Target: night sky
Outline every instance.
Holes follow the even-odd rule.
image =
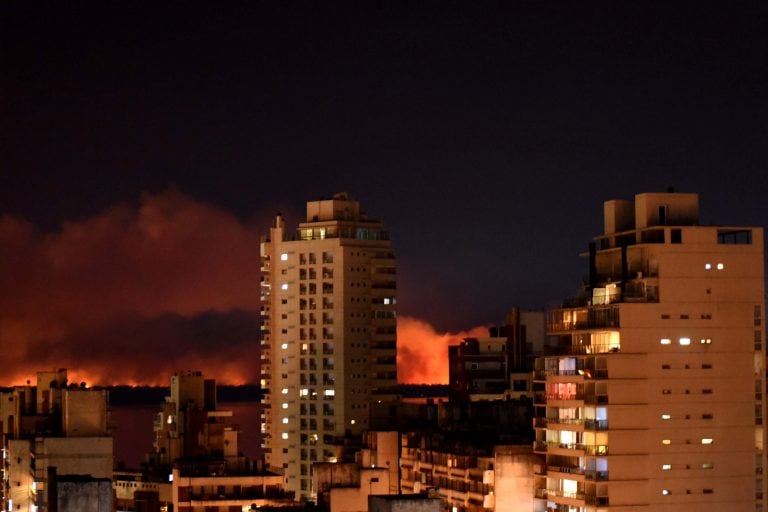
[[[295,226],[307,201],[345,190],[390,230],[398,259],[399,313],[406,327],[420,326],[434,337],[499,322],[512,306],[542,309],[576,293],[587,264],[578,255],[602,228],[602,201],[666,188],[699,193],[704,224],[768,225],[768,4],[764,2],[537,2],[51,2],[10,1],[0,7],[0,363],[15,376],[66,363],[94,381],[167,382],[167,372],[197,365],[201,357],[221,381],[252,382],[256,373],[238,354],[251,353],[258,330],[258,241],[278,210]],[[407,346],[411,354],[432,340],[426,335]]]

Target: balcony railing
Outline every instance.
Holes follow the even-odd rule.
[[[609,475],[608,471],[585,470],[585,475],[586,479],[591,480],[604,481],[609,479]]]
[[[555,417],[553,418],[547,418],[546,421],[549,424],[572,425],[585,425],[587,420],[576,418],[559,418]]]
[[[584,425],[586,429],[595,430],[608,430],[608,420],[600,420],[588,419],[584,421]]]
[[[584,448],[586,453],[589,455],[608,455],[608,445],[589,445]]]
[[[587,495],[585,499],[588,505],[597,506],[609,506],[609,496],[601,496]]]
[[[547,443],[548,448],[559,448],[563,449],[585,451],[585,443],[562,443],[551,441]],[[605,448],[607,452],[607,445]]]
[[[559,497],[580,500],[585,500],[585,492],[576,492],[557,490],[547,489],[547,497]]]
[[[567,308],[550,311],[547,316],[547,331],[551,333],[612,327],[616,328],[620,326],[619,317],[619,309],[618,305],[609,305],[605,306],[596,306],[585,308]]]
[[[546,395],[546,400],[585,400],[585,395],[582,393],[571,393],[573,394],[565,393],[550,393]]]
[[[581,475],[585,474],[585,470],[581,468],[577,467],[555,466],[547,466],[547,472],[555,472],[571,474],[577,475]]]

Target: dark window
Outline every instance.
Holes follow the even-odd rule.
[[[752,231],[748,229],[735,230],[719,229],[717,235],[718,244],[752,244]]]
[[[672,229],[671,232],[671,243],[674,244],[681,244],[682,242],[682,230],[678,229]]]

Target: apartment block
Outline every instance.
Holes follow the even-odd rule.
[[[534,375],[537,388],[534,424],[536,435],[534,449],[542,458],[535,471],[535,510],[541,512],[621,511],[626,512],[695,510],[699,512],[728,510],[765,511],[765,436],[764,251],[763,228],[702,225],[699,220],[699,201],[696,193],[640,193],[632,200],[611,200],[604,204],[604,232],[588,246],[589,276],[580,295],[547,314],[547,333],[557,353],[537,359]]]
[[[401,474],[401,485],[403,493],[426,494],[440,499],[445,505],[444,509],[456,512],[519,511],[529,511],[533,509],[533,499],[532,495],[534,455],[529,445],[498,445],[491,448],[487,453],[469,444],[464,443],[451,446],[441,443],[434,444],[431,436],[411,433],[402,435]]]
[[[264,390],[262,431],[267,465],[285,476],[286,488],[301,496],[310,495],[312,462],[338,462],[337,439],[346,434],[359,435],[370,426],[371,405],[396,400],[396,265],[388,234],[381,221],[368,219],[357,202],[342,193],[331,198],[307,202],[305,221],[293,232],[287,230],[284,219],[279,214],[261,246],[262,284],[261,386]]]
[[[49,510],[88,512],[111,511],[113,506],[111,487],[113,456],[113,440],[107,430],[107,391],[68,384],[66,369],[38,372],[36,385],[15,386],[11,391],[0,393],[0,432],[2,436],[2,510]]]
[[[246,457],[240,452],[237,426],[231,422],[233,412],[217,408],[217,390],[215,379],[206,379],[199,370],[175,374],[171,378],[169,394],[161,405],[154,422],[153,450],[147,457],[143,472],[115,472],[114,491],[120,509],[154,512],[173,510],[180,512],[229,512],[235,510],[250,510],[261,507],[289,507],[293,505],[293,495],[284,491],[283,476],[264,471],[262,465]]]
[[[480,338],[465,338],[460,344],[449,347],[449,397],[452,402],[462,402],[482,400],[506,400],[511,399],[532,398],[532,375],[534,356],[544,353],[545,332],[544,327],[544,312],[524,311],[514,308],[505,318],[504,325],[489,328],[489,336]]]

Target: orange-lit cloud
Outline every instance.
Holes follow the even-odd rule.
[[[170,374],[177,370],[200,369],[223,383],[258,382],[259,239],[256,232],[232,215],[174,190],[155,195],[144,195],[137,206],[122,204],[80,221],[65,223],[58,232],[45,233],[21,218],[0,215],[0,363],[0,386],[34,380],[35,371],[67,366],[72,381],[86,380],[89,384],[133,383],[166,384]]]
[[[202,369],[207,376],[227,384],[258,383],[259,297],[259,236],[255,230],[230,214],[172,189],[160,194],[144,194],[138,205],[120,204],[87,219],[65,223],[57,232],[45,232],[23,219],[7,215],[0,216],[0,369],[0,386],[34,381],[36,371],[67,367],[71,383],[84,381],[90,385],[127,384],[166,385],[172,372]],[[457,333],[438,333],[424,321],[402,316],[398,318],[398,370],[400,383],[448,383],[447,347],[465,337],[486,335],[484,326]]]
[[[398,345],[397,365],[398,369],[398,382],[405,384],[448,384],[448,346],[457,344],[467,337],[480,337],[489,335],[487,327],[479,326],[466,331],[454,333],[439,333],[427,322],[414,318],[399,316],[397,329]]]

